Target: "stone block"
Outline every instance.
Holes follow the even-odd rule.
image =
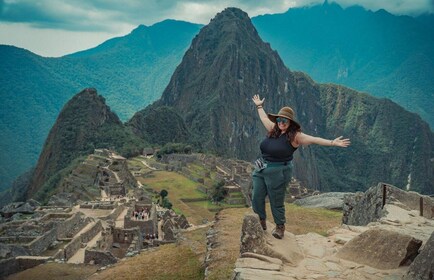
[[[354,262],[363,264],[380,269],[395,269],[403,265],[408,265],[417,255],[422,242],[408,235],[403,234],[387,230],[374,228],[366,231],[355,237],[344,245],[337,254],[337,257],[349,260]]]
[[[404,278],[404,280],[424,280],[422,279],[434,280],[434,231],[426,243],[425,243],[423,248],[419,255],[415,258],[409,269],[407,274]]]

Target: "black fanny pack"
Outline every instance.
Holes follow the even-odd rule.
[[[267,167],[267,165],[262,158],[259,158],[255,161],[254,165],[255,163],[255,171],[259,172],[261,171]]]

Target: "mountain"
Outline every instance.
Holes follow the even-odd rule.
[[[327,191],[345,191],[364,190],[382,180],[400,187],[428,193],[434,190],[434,176],[432,160],[434,153],[434,136],[428,125],[415,114],[409,112],[387,99],[378,99],[342,86],[331,84],[316,84],[306,73],[292,72],[286,67],[276,51],[272,50],[269,44],[262,41],[247,14],[237,8],[228,8],[216,16],[195,38],[173,75],[161,98],[152,105],[153,110],[159,107],[170,107],[182,117],[197,146],[212,153],[252,161],[259,155],[259,143],[266,135],[250,97],[257,93],[266,98],[265,107],[267,112],[276,112],[285,105],[289,105],[295,109],[298,119],[306,133],[332,139],[343,134],[352,139],[352,146],[347,149],[313,146],[299,148],[294,159],[294,175],[309,187]],[[135,115],[128,124],[141,128],[147,126],[146,109]]]
[[[0,131],[1,135],[0,144],[3,154],[0,160],[0,191],[10,186],[13,179],[33,167],[37,160],[44,142],[62,107],[74,94],[84,88],[93,87],[106,97],[108,102],[122,121],[126,121],[136,112],[159,98],[170,80],[171,76],[191,42],[202,26],[181,21],[168,20],[149,26],[140,25],[128,35],[111,39],[94,48],[59,58],[44,58],[25,50],[10,46],[0,46],[1,71],[0,80]],[[416,112],[433,127],[434,123],[433,104],[434,74],[433,15],[422,15],[416,18],[392,15],[383,10],[372,12],[359,7],[342,8],[336,4],[327,2],[321,5],[289,9],[286,13],[256,17],[252,20],[260,35],[282,58],[286,66],[293,70],[303,71],[319,82],[338,83],[376,96],[389,98],[411,111]]]
[[[137,155],[146,144],[134,135],[129,129],[124,126],[116,114],[105,104],[105,100],[102,96],[98,95],[95,89],[88,88],[75,95],[71,100],[67,102],[59,115],[46,140],[26,193],[26,198],[45,198],[57,185],[62,176],[61,171],[71,165],[78,157],[90,154],[97,148],[111,148],[126,156]]]
[[[307,73],[316,81],[342,84],[362,92],[366,92],[378,97],[390,98],[408,110],[417,113],[434,128],[434,116],[433,112],[434,102],[434,46],[433,15],[424,15],[417,18],[406,16],[395,16],[384,10],[374,12],[366,10],[358,5],[344,9],[335,3],[324,2],[324,4],[307,7],[289,9],[286,13],[260,16],[253,18],[253,22],[262,38],[278,51],[286,65],[293,69]]]
[[[97,88],[107,99],[122,120],[126,120],[139,110],[160,97],[172,74],[201,25],[171,20],[167,20],[148,27],[141,25],[126,36],[111,39],[94,48],[59,58],[43,58],[26,50],[10,46],[0,45],[1,74],[0,79],[0,129],[2,136],[0,140],[0,147],[3,152],[0,162],[0,191],[10,186],[13,179],[33,166],[37,160],[44,142],[62,107],[76,92],[89,87]]]

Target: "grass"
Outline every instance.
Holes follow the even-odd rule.
[[[170,280],[174,279],[185,280],[200,280],[204,279],[204,273],[202,264],[195,252],[187,245],[181,244],[182,245],[170,244],[155,248],[147,252],[144,252],[134,257],[126,259],[116,264],[111,268],[94,275],[87,279],[98,280],[105,280],[118,279],[131,280],[135,279]]]
[[[190,223],[196,224],[201,224],[207,221],[211,221],[214,217],[214,213],[209,210],[208,203],[184,202],[181,200],[184,198],[208,198],[205,194],[197,190],[198,183],[195,182],[175,172],[161,171],[153,171],[151,176],[144,178],[140,177],[138,178],[141,183],[159,192],[163,189],[168,190],[168,198],[173,205],[174,210],[178,213],[182,213],[186,216]]]
[[[318,208],[306,208],[292,204],[285,203],[286,221],[286,230],[291,232],[297,235],[300,234],[305,234],[310,232],[314,232],[322,235],[327,237],[327,231],[330,229],[341,225],[342,217],[342,211],[337,211]],[[267,212],[268,217],[272,220],[271,212]]]
[[[127,160],[128,166],[133,167],[146,168],[146,167],[143,163],[139,161],[139,159],[134,158]]]
[[[97,266],[88,265],[80,264],[68,264],[50,263],[46,263],[48,264],[39,265],[30,269],[11,275],[5,279],[10,280],[29,279],[36,280],[55,280],[59,279],[66,280],[76,280],[85,279],[94,273],[95,273],[98,268]]]
[[[218,213],[219,218],[213,228],[219,232],[216,243],[220,244],[211,251],[211,258],[212,262],[209,264],[208,269],[209,273],[208,278],[210,280],[231,279],[231,277],[236,261],[239,256],[240,244],[240,237],[243,218],[246,213],[251,213],[253,210],[246,208],[241,209],[234,208],[230,209],[225,209]]]

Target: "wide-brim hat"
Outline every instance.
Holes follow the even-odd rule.
[[[292,108],[288,107],[284,107],[279,110],[278,114],[267,114],[268,118],[273,122],[276,123],[276,119],[279,117],[287,118],[288,119],[298,127],[296,128],[300,128],[301,127],[299,123],[295,120],[295,114]]]

